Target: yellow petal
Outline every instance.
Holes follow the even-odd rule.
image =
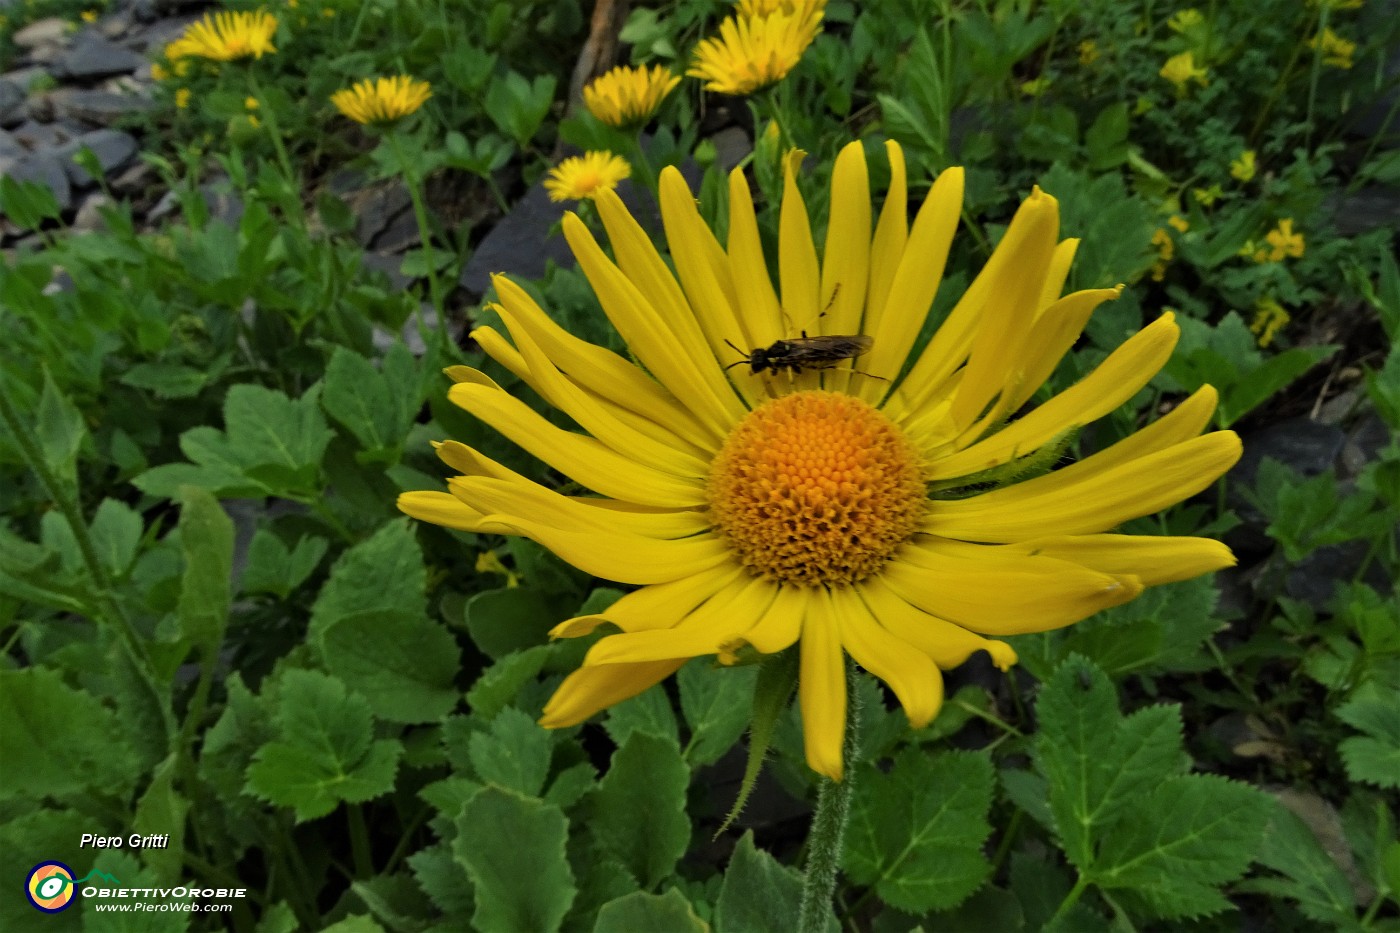
[[[414,518],[456,530],[486,533],[507,533],[504,526],[486,522],[482,513],[469,507],[448,493],[435,491],[411,491],[400,494],[396,503],[399,510]]]
[[[895,277],[902,260],[908,240],[907,206],[908,202],[906,167],[901,146],[893,140],[887,140],[885,146],[891,177],[870,250],[870,272],[865,315],[860,332],[876,338],[880,332],[880,326]],[[898,309],[903,313],[909,313],[909,309]]]
[[[493,282],[502,303],[550,359],[579,386],[671,429],[676,435],[688,439],[706,437],[711,445],[723,442],[724,433],[706,432],[702,422],[667,390],[621,356],[570,334],[548,317],[522,288],[503,276],[495,276]]]
[[[1006,550],[1069,561],[1107,574],[1136,576],[1149,586],[1184,580],[1236,565],[1236,558],[1227,546],[1215,540],[1195,537],[1168,537],[1097,534],[1056,536],[1033,539],[1002,547]]]
[[[1241,446],[1236,434],[1226,431],[1205,435],[1114,467],[1080,471],[1063,480],[1057,472],[962,501],[931,501],[923,530],[941,537],[978,542],[1011,542],[1045,535],[1098,533],[1131,519],[1152,513],[1188,498],[1211,484],[1240,458]]]
[[[940,283],[961,210],[963,196],[964,174],[961,168],[950,168],[939,175],[920,208],[890,284],[884,308],[865,331],[874,341],[870,351],[861,358],[859,368],[890,381],[898,375],[927,316]],[[889,390],[889,383],[866,378],[860,394],[869,402]],[[902,201],[897,209],[905,210]]]
[[[593,398],[571,382],[533,340],[525,329],[519,327],[510,311],[503,307],[498,312],[510,327],[518,348],[529,366],[533,377],[545,388],[553,405],[571,417],[598,440],[619,452],[635,457],[647,465],[677,475],[701,477],[707,473],[708,461],[698,455],[671,447],[631,427],[609,412]]]
[[[736,168],[729,177],[729,202],[728,258],[738,297],[738,319],[724,324],[727,330],[713,335],[716,353],[727,365],[742,358],[725,341],[732,341],[741,351],[769,345],[789,335],[782,321],[782,314],[766,263],[751,194],[742,168]],[[762,377],[752,375],[747,367],[741,365],[728,370],[730,379],[752,405],[768,396],[768,390]]]
[[[1038,556],[1005,555],[997,549],[926,539],[906,545],[880,574],[893,591],[922,611],[978,632],[1002,635],[1048,630],[1069,625],[1103,609],[1129,601],[1141,592],[1142,586],[1134,577],[1103,574],[1071,563]]]
[[[839,624],[832,610],[829,591],[812,599],[804,623],[800,643],[799,704],[803,726],[805,757],[811,769],[839,782],[843,775],[843,746],[847,704],[847,690],[844,659],[839,632]]]
[[[538,519],[502,514],[485,516],[485,521],[495,522],[535,541],[575,567],[593,575],[620,582],[640,585],[668,582],[686,575],[704,572],[725,562],[730,556],[729,546],[716,536],[706,535],[671,541],[663,541],[619,533],[607,534],[574,532],[560,529],[545,517]]]
[[[1062,482],[1070,482],[1079,477],[1123,464],[1198,436],[1209,422],[1218,402],[1218,394],[1212,385],[1204,385],[1169,413],[1106,449],[1055,472]]]
[[[922,611],[895,593],[880,576],[873,576],[862,583],[859,588],[874,617],[895,637],[904,641],[930,658],[940,669],[949,670],[963,664],[976,651],[986,651],[999,669],[1006,671],[1018,661],[1013,648],[1006,643],[987,639],[960,626]]]
[[[1055,231],[1058,226],[1058,208],[1054,199],[1036,189],[1018,210],[990,258],[934,335],[886,408],[895,419],[920,408],[942,389],[947,379],[963,365],[980,331],[986,328],[989,305],[1006,301],[1008,282],[1014,287],[1020,279],[1023,257],[1035,258],[1045,247],[1045,239],[1050,238],[1049,249],[1053,252]],[[1031,310],[1038,300],[1046,263],[1042,263],[1039,270],[1031,269],[1038,281]],[[969,392],[965,398],[970,399],[977,393]]]
[[[819,288],[821,276],[809,218],[796,178],[796,169],[801,161],[801,152],[793,151],[784,161],[784,189],[779,216],[779,273],[782,305],[790,321],[790,337],[804,331],[814,334],[821,333],[816,321],[820,312]]]
[[[812,589],[804,587],[785,586],[779,588],[772,604],[754,626],[741,635],[723,643],[720,657],[732,657],[746,643],[762,654],[774,654],[785,649],[798,640],[809,603],[814,598]]]
[[[672,627],[611,635],[594,644],[584,660],[587,665],[657,660],[680,657],[687,658],[718,653],[723,645],[740,637],[757,623],[771,605],[779,586],[759,578],[751,578],[727,587],[693,610]]]
[[[710,528],[709,522],[702,513],[691,510],[673,510],[650,512],[627,512],[594,506],[595,500],[566,497],[523,478],[506,479],[482,476],[461,476],[448,479],[450,491],[459,499],[484,514],[498,513],[537,518],[546,516],[562,530],[583,533],[600,533],[617,532],[662,540],[672,540],[702,533]]]
[[[1121,345],[1088,376],[996,433],[958,453],[939,458],[934,467],[937,477],[946,478],[968,475],[1006,462],[1015,457],[1029,454],[1067,429],[1089,423],[1115,410],[1134,395],[1162,368],[1175,346],[1180,331],[1169,312]]]
[[[606,313],[630,349],[655,377],[678,398],[684,399],[696,416],[722,434],[743,415],[745,409],[720,370],[711,349],[703,343],[696,344],[676,329],[677,325],[664,319],[650,301],[622,271],[608,259],[583,223],[574,214],[566,214],[563,223],[565,237]]]
[[[1080,242],[1076,237],[1061,241],[1055,248],[1046,276],[1038,307],[1042,309],[1048,308],[1060,298],[1074,258]]]
[[[539,723],[545,728],[561,728],[579,724],[601,710],[637,695],[668,677],[683,665],[685,658],[671,660],[580,668],[567,677],[546,705]]]
[[[704,602],[732,585],[743,571],[737,566],[722,565],[717,569],[640,589],[621,597],[617,602],[599,614],[576,617],[558,625],[550,633],[551,638],[576,637],[592,632],[599,624],[612,623],[625,632],[670,628]]]
[[[694,478],[684,478],[662,472],[640,464],[633,458],[616,452],[596,439],[557,428],[526,404],[505,392],[469,383],[460,383],[449,389],[449,399],[484,421],[536,457],[585,486],[604,495],[655,506],[687,508],[705,505],[704,482]]]
[[[909,643],[896,637],[878,622],[854,588],[845,587],[831,593],[833,610],[839,621],[842,645],[855,661],[872,674],[889,685],[902,705],[913,728],[924,728],[936,715],[943,701],[943,679],[938,669],[928,655],[912,649]]]
[[[1044,309],[1033,325],[1026,346],[1026,353],[1016,387],[1009,393],[1006,411],[1015,412],[1048,380],[1061,360],[1077,340],[1095,309],[1104,301],[1117,299],[1122,288],[1077,291]]]
[[[859,141],[845,145],[835,160],[832,173],[829,219],[822,262],[822,279],[820,296],[830,302],[818,324],[820,334],[862,334],[862,317],[868,285],[872,224],[868,171],[863,146]]]

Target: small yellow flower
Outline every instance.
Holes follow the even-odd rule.
[[[1170,234],[1165,228],[1160,227],[1155,230],[1151,242],[1158,250],[1158,258],[1151,271],[1153,281],[1163,281],[1167,265],[1173,260],[1175,244]]]
[[[1218,183],[1206,188],[1197,187],[1193,189],[1193,194],[1198,203],[1204,206],[1208,207],[1214,204],[1224,193],[1221,187]]]
[[[488,573],[506,576],[506,588],[518,588],[520,581],[520,575],[506,567],[494,551],[483,551],[478,555],[475,566],[476,572],[484,574]]]
[[[1251,332],[1257,335],[1258,344],[1261,348],[1269,346],[1277,332],[1289,323],[1291,318],[1287,311],[1273,298],[1266,296],[1258,301],[1255,318],[1250,327]]]
[[[175,104],[178,109],[185,109],[188,105],[191,96],[191,92],[189,88],[180,88],[175,95]]]
[[[1020,84],[1020,90],[1023,95],[1031,97],[1037,97],[1042,95],[1051,87],[1051,80],[1046,76],[1042,76],[1034,79],[1025,81]]]
[[[322,17],[326,19],[334,18],[337,14],[336,10],[332,8],[323,8],[322,13]]]
[[[245,105],[245,109],[251,111],[256,110],[260,107],[260,103],[256,97],[250,96],[245,98],[244,105]]]
[[[157,63],[152,65],[151,70],[151,79],[157,82],[162,82],[170,77],[169,71],[161,65]]]
[[[568,158],[550,170],[544,185],[551,199],[558,202],[593,198],[603,191],[611,191],[622,180],[629,177],[631,173],[630,166],[625,159],[606,151],[590,151],[581,156]]]
[[[260,121],[256,115],[252,114],[248,114],[246,117],[249,125],[254,128],[260,127]]]
[[[1322,34],[1313,38],[1309,44],[1312,49],[1321,51],[1323,63],[1342,69],[1350,69],[1353,65],[1352,57],[1356,47],[1356,43],[1344,39],[1335,33],[1329,28],[1325,28]]]
[[[1093,64],[1099,56],[1095,40],[1085,40],[1078,44],[1079,62],[1081,65],[1086,66]]]
[[[1181,233],[1187,232],[1190,226],[1189,221],[1179,215],[1173,215],[1167,220],[1168,225],[1172,227]]]
[[[1166,23],[1173,32],[1183,33],[1204,23],[1204,18],[1200,11],[1194,8],[1190,8],[1176,12]]]
[[[705,80],[706,89],[720,93],[737,96],[747,95],[781,81],[797,64],[820,30],[823,8],[814,4],[800,4],[793,13],[774,12],[766,16],[736,16],[728,18],[721,24],[719,37],[703,40],[695,48],[687,75]]]
[[[1193,80],[1203,87],[1207,84],[1207,69],[1196,66],[1192,52],[1188,51],[1173,56],[1166,61],[1159,72],[1161,77],[1171,82],[1176,88],[1179,95],[1185,95],[1188,83]]]
[[[1293,222],[1291,218],[1286,218],[1279,221],[1278,226],[1266,234],[1266,240],[1273,247],[1267,258],[1269,262],[1281,262],[1285,257],[1300,258],[1305,254],[1305,239],[1301,233],[1295,233],[1292,228]]]
[[[1254,150],[1243,150],[1237,158],[1230,163],[1230,173],[1232,177],[1243,183],[1249,182],[1255,175],[1257,170],[1256,161],[1256,154]]]
[[[206,14],[203,19],[190,25],[182,36],[168,45],[165,50],[165,56],[172,60],[190,57],[198,57],[216,61],[229,61],[251,57],[260,59],[264,54],[276,52],[272,40],[277,28],[277,19],[265,11],[260,10],[255,12],[222,12]]]
[[[80,15],[83,22],[90,24],[96,22],[100,14],[95,10],[85,10]]]
[[[656,111],[662,102],[682,79],[659,64],[651,69],[622,66],[614,68],[585,86],[582,93],[585,106],[592,115],[607,125],[620,128],[644,124]]]
[[[415,112],[431,97],[430,84],[403,75],[362,80],[348,89],[342,89],[331,95],[331,102],[343,115],[360,124],[385,124],[394,122]]]

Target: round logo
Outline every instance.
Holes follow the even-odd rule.
[[[26,882],[26,893],[31,904],[38,910],[48,913],[55,913],[65,910],[72,902],[76,893],[72,870],[65,864],[55,861],[46,861],[38,864],[29,873]]]

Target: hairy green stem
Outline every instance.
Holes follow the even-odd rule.
[[[1047,928],[1052,928],[1056,926],[1076,903],[1089,886],[1089,882],[1083,874],[1077,878],[1075,885],[1063,900],[1050,920],[1047,924]]]
[[[421,180],[416,171],[411,170],[403,152],[399,133],[395,130],[389,133],[389,141],[402,174],[405,186],[408,190],[420,236],[431,301],[436,315],[440,341],[445,352],[448,348],[448,329],[445,305],[437,272],[436,260]]]
[[[284,145],[280,128],[276,115],[276,108],[271,100],[267,100],[266,105],[259,108],[266,123],[279,165],[285,178],[289,193],[288,203],[295,205],[292,218],[300,221],[304,219],[298,178]],[[262,104],[266,99],[255,76],[250,69],[248,73],[249,86],[253,96]]]
[[[846,674],[847,709],[843,746],[843,780],[838,782],[823,777],[819,792],[817,807],[807,842],[808,851],[807,864],[797,926],[799,933],[824,933],[831,909],[843,847],[845,830],[849,817],[852,780],[858,744],[860,705],[854,665],[848,658]]]

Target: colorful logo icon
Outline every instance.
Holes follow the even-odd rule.
[[[26,881],[26,893],[31,904],[40,911],[47,913],[58,913],[69,907],[75,897],[76,887],[73,872],[66,864],[56,861],[46,861],[38,864],[30,871]]]

